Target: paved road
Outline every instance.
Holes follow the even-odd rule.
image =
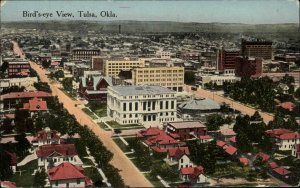
[[[98,137],[103,143],[106,148],[114,154],[114,156],[111,162],[112,165],[121,170],[120,174],[124,180],[125,184],[132,187],[154,187],[142,174],[115,143],[112,139],[110,134],[109,134],[98,126],[97,124],[92,121],[92,119],[81,110],[75,107],[75,104],[78,102],[72,100],[59,89],[56,84],[51,84],[45,73],[45,70],[40,68],[40,66],[33,62],[30,62],[31,67],[38,73],[42,82],[47,82],[50,86],[52,90],[52,94],[55,96],[58,96],[59,101],[63,103],[65,108],[67,109],[70,114],[74,114],[78,122],[82,125],[87,125]],[[14,44],[14,52],[18,54],[23,58],[22,51],[15,42]]]
[[[214,92],[209,91],[198,88],[198,90],[196,91],[191,90],[191,86],[186,85],[184,89],[188,92],[194,93],[196,96],[209,98],[219,103],[223,103],[224,102],[229,105],[232,106],[230,107],[239,111],[243,114],[247,114],[251,116],[255,113],[256,109],[251,108],[245,105],[229,99],[222,96],[218,95]],[[267,113],[261,112],[260,113],[265,123],[267,123],[272,120],[273,120],[273,115]]]

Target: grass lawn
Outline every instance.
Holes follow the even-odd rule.
[[[105,104],[97,104],[97,105],[92,107],[90,106],[89,106],[92,111],[100,117],[104,117],[107,116],[107,105]]]
[[[244,167],[237,165],[239,164],[232,163],[228,163],[230,164],[220,164],[216,165],[216,170],[214,174],[213,173],[213,177],[223,176],[229,175],[235,177],[237,177],[246,178],[250,170],[250,168],[248,167]]]
[[[134,159],[130,159],[134,164],[141,172],[148,171],[150,170],[146,167],[142,167],[138,165],[137,160],[135,157]],[[137,156],[136,155],[136,157],[137,157]]]
[[[164,187],[164,186],[157,178],[150,175],[150,173],[144,173],[144,176],[152,183],[154,187]]]
[[[34,183],[34,176],[30,174],[32,174],[33,173],[26,172],[22,172],[21,177],[20,174],[18,172],[17,173],[12,176],[12,177],[8,179],[8,181],[15,182],[17,187],[32,187]]]
[[[38,161],[36,158],[35,160],[28,162],[26,165],[18,167],[18,169],[23,170],[21,171],[26,170],[26,172],[30,172],[31,174],[35,171],[34,170],[38,168]]]
[[[130,147],[125,145],[121,140],[120,138],[114,138],[113,140],[119,147],[123,152],[127,152],[131,151]]]
[[[81,159],[85,166],[86,165],[94,165],[94,164],[90,159],[86,158],[81,158]]]
[[[118,123],[114,121],[108,121],[105,123],[109,124],[112,128],[120,128],[121,129],[125,127],[131,127],[142,128],[140,127],[145,128],[143,126],[136,124],[121,125]]]
[[[105,123],[101,122],[97,124],[101,127],[101,128],[106,130],[110,130]]]
[[[93,119],[99,119],[87,108],[83,108],[82,111],[83,111]]]

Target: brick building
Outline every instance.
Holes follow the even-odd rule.
[[[235,66],[235,72],[236,76],[244,77],[248,77],[252,76],[257,77],[261,76],[263,72],[262,69],[262,58],[244,57],[246,58],[240,57],[237,58]]]

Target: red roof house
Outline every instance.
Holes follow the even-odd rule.
[[[54,154],[55,153],[59,154],[63,156],[73,156],[77,155],[77,150],[76,152],[75,145],[73,144],[52,144],[50,145],[46,145],[40,146],[38,150],[36,152],[38,157],[41,158],[45,158],[49,156]]]
[[[229,144],[227,148],[226,146],[226,150],[224,147],[226,153],[230,155],[234,155],[237,151],[237,148],[234,147],[230,145]]]
[[[275,162],[270,162],[269,165],[270,168],[273,169],[278,168],[280,166]]]
[[[273,171],[280,175],[287,175],[291,173],[291,172],[286,169],[282,167],[277,167],[279,168],[274,168]]]
[[[264,153],[260,152],[256,155],[256,158],[258,158],[262,160],[262,162],[268,161],[270,158],[270,156]]]
[[[292,109],[294,109],[296,105],[294,103],[290,102],[282,102],[284,103],[279,103],[281,104],[277,105],[287,110],[292,111],[294,110]]]
[[[75,185],[75,187],[83,187],[92,186],[92,182],[91,181],[84,173],[84,172],[83,168],[74,165],[68,162],[64,162],[59,165],[48,170],[48,178],[52,185],[63,187],[67,187],[71,184]]]
[[[245,166],[248,166],[249,164],[249,159],[245,157],[241,157],[240,159],[239,157],[239,162]]]
[[[31,92],[13,92],[5,94],[0,96],[2,100],[3,99],[12,99],[29,98],[33,98],[37,97],[40,98],[49,97],[53,96],[49,93],[42,91],[33,91]]]
[[[188,147],[174,147],[176,148],[171,148],[167,149],[168,151],[168,155],[173,158],[177,160],[178,160],[184,155],[190,155],[190,151],[189,151]]]
[[[14,182],[6,181],[0,181],[1,182],[1,186],[0,187],[5,188],[17,188],[16,184]]]
[[[28,103],[24,103],[23,106],[22,110],[27,110],[31,112],[38,111],[46,111],[48,110],[46,101],[41,100],[43,99],[38,98],[34,98],[30,100],[29,101]]]
[[[181,168],[180,170],[180,174],[181,178],[185,181],[196,183],[202,183],[206,182],[206,177],[204,175],[203,167],[201,166],[197,166],[199,167],[193,167]],[[202,174],[202,178],[201,176]]]
[[[219,140],[218,139],[216,143],[217,145],[218,146],[222,148],[227,144],[223,141]]]
[[[42,131],[39,131],[32,141],[34,146],[38,146],[52,144],[60,144],[60,137],[56,130],[50,130],[50,128],[46,128]]]

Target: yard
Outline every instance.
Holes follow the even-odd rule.
[[[91,111],[87,108],[82,108],[82,112],[83,111],[93,119],[98,119],[93,113],[92,111]]]
[[[214,174],[213,173],[213,177],[224,177],[222,176],[237,177],[246,178],[249,173],[250,169],[249,167],[244,167],[237,165],[239,164],[234,163],[231,163],[227,164],[217,164],[216,166],[216,170]]]
[[[131,151],[130,147],[125,145],[120,138],[116,137],[114,138],[113,139],[113,140],[119,147],[122,151],[126,153],[126,152],[130,152]]]
[[[91,179],[96,187],[105,187],[105,184],[102,183],[102,178],[101,176],[95,167],[86,167],[88,168],[84,168],[85,175]]]
[[[107,104],[97,103],[91,103],[93,104],[88,104],[88,107],[96,114],[98,115],[96,116],[103,117],[107,116]]]

